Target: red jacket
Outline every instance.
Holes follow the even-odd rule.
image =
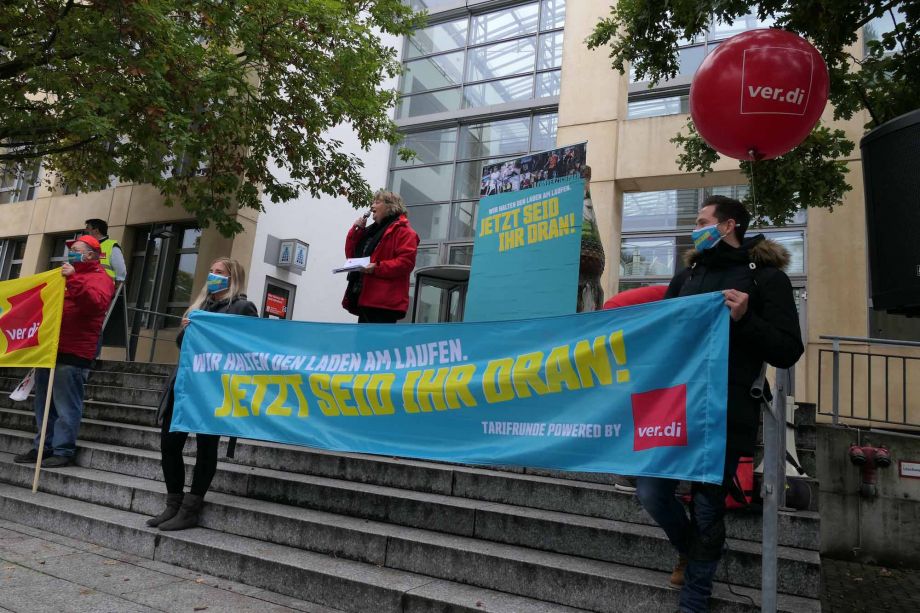
[[[76,264],[74,273],[67,277],[58,353],[74,355],[91,361],[95,358],[98,341],[107,309],[114,295],[114,282],[97,261]]]
[[[357,314],[357,306],[364,307],[388,309],[405,313],[408,309],[409,296],[410,275],[415,265],[419,236],[411,227],[406,216],[402,215],[386,228],[370,259],[376,266],[372,274],[363,274],[361,291],[357,305],[351,304],[347,295],[343,300],[343,307],[353,314]],[[366,229],[352,226],[346,237],[345,254],[347,258],[357,257],[356,251]]]

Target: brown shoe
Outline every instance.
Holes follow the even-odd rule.
[[[678,561],[671,574],[669,581],[670,588],[681,589],[684,584],[684,575],[689,560],[683,556],[679,556]]]

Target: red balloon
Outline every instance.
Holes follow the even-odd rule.
[[[763,29],[744,32],[721,43],[715,51],[707,56],[694,75],[690,91],[690,113],[699,133],[710,146],[720,153],[739,160],[770,159],[786,153],[802,142],[816,124],[824,109],[828,98],[829,80],[826,64],[816,48],[796,34],[778,29]]]

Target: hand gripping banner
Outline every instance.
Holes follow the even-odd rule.
[[[65,289],[65,281],[58,269],[18,279],[0,282],[0,367],[36,367],[53,368],[56,364]]]
[[[262,319],[196,312],[184,336],[171,429],[274,441],[336,450],[484,465],[511,465],[663,477],[721,483],[725,445],[729,314],[719,292],[613,310],[537,319],[478,323],[394,325],[312,323]]]

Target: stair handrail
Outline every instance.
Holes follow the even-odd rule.
[[[141,335],[139,329],[137,333],[131,332],[130,337],[134,339],[131,343],[131,349],[128,354],[129,361],[134,361],[136,352],[137,339],[142,338],[148,338],[152,339],[150,351],[148,358],[148,362],[153,362],[156,348],[156,343],[163,339],[158,339],[160,317],[173,319],[181,321],[184,317],[176,315],[147,309],[142,309],[134,307],[127,307],[129,311],[133,311],[133,317],[136,318],[138,314],[153,315],[153,324],[152,328],[147,328],[153,330],[153,335]]]
[[[765,613],[776,613],[777,585],[777,560],[779,541],[778,525],[779,521],[779,510],[786,505],[786,397],[790,390],[790,372],[784,368],[776,368],[776,388],[773,393],[773,402],[762,401],[763,413],[763,480],[760,493],[763,504],[763,542],[761,546],[761,573],[760,600],[761,610]]]
[[[818,339],[831,341],[832,345],[832,422],[833,426],[839,426],[840,384],[840,364],[841,342],[861,344],[913,347],[920,347],[920,342],[891,339],[881,339],[869,337],[859,337],[828,335],[821,335]],[[819,381],[820,383],[820,367],[819,369]],[[819,382],[819,394],[821,387]]]

